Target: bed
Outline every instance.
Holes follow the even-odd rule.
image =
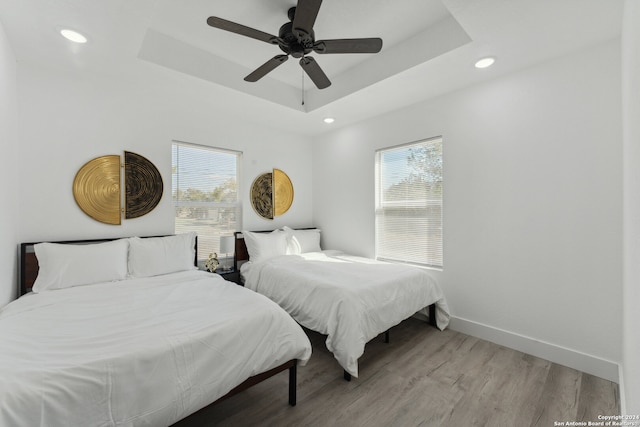
[[[316,229],[293,229],[285,227],[280,230],[261,232],[244,231],[235,233],[235,269],[239,268],[245,286],[268,297],[279,304],[302,326],[327,336],[326,345],[344,370],[345,380],[358,375],[358,360],[364,352],[365,344],[383,332],[389,341],[388,329],[419,312],[427,316],[431,324],[442,330],[449,324],[449,310],[444,296],[437,282],[429,272],[421,268],[382,262],[350,255],[334,250],[320,250],[320,231]]]
[[[184,417],[282,371],[289,371],[289,404],[296,405],[296,365],[305,365],[311,354],[311,345],[303,330],[287,313],[267,298],[224,280],[220,276],[195,269],[195,235],[188,234],[144,239],[138,238],[21,245],[20,286],[22,296],[0,310],[0,425],[105,426],[171,425]]]

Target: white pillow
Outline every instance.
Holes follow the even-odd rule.
[[[283,229],[287,235],[287,254],[298,254],[310,252],[321,252],[320,241],[320,229],[300,230],[294,230],[284,225]]]
[[[131,277],[147,277],[171,273],[179,271],[197,269],[194,264],[195,252],[195,244],[196,232],[190,232],[173,236],[146,238],[133,237],[129,239],[128,271]]]
[[[275,230],[270,233],[258,233],[246,231],[242,231],[249,256],[250,261],[255,262],[260,262],[277,256],[286,254],[287,245],[286,234],[279,230]]]
[[[93,244],[72,244],[40,243],[33,246],[39,265],[38,275],[33,286],[32,291],[36,293],[48,290],[52,290],[103,282],[122,280],[127,277],[127,259],[128,243],[125,238],[113,241]]]

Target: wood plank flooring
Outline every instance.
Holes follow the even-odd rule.
[[[385,344],[381,336],[368,343],[359,366],[359,377],[347,383],[342,376],[342,370],[324,344],[325,337],[307,330],[313,345],[313,354],[308,364],[298,368],[298,404],[292,408],[287,403],[288,374],[284,372],[227,400],[200,411],[175,425],[180,427],[199,426],[401,426],[554,426],[554,422],[579,421],[598,421],[597,416],[620,414],[619,393],[617,384],[513,350],[450,330],[439,331],[422,321],[412,318],[391,329],[391,343]]]

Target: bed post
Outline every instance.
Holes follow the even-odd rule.
[[[238,272],[239,266],[239,261],[248,261],[249,257],[245,241],[244,242],[244,237],[240,231],[234,232],[235,242],[235,246],[233,264],[233,269]]]
[[[295,360],[293,364],[289,369],[289,406],[295,406],[297,402],[296,403],[297,398],[296,394],[297,378],[297,360]]]
[[[346,381],[351,381],[352,376],[350,375],[352,374],[348,373],[345,369],[343,372],[343,376]]]
[[[437,328],[436,313],[436,304],[434,303],[429,306],[429,318],[428,320],[430,325]]]

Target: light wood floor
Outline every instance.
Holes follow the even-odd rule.
[[[298,401],[295,407],[288,406],[288,373],[284,372],[227,400],[203,410],[180,422],[177,426],[390,426],[554,426],[554,421],[597,421],[597,415],[619,415],[619,393],[617,384],[513,350],[450,330],[440,331],[417,319],[408,319],[391,330],[391,343],[385,344],[381,336],[368,343],[359,366],[360,377],[347,382],[342,378],[342,370],[324,345],[324,336],[309,331],[314,352],[307,366],[298,368]]]

